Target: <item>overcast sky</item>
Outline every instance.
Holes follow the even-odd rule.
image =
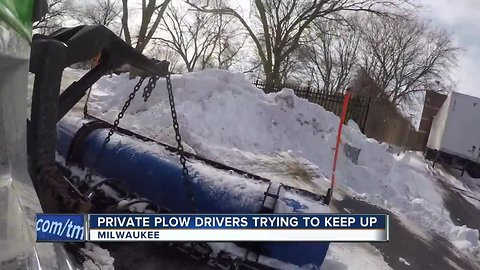
[[[459,67],[453,73],[453,78],[458,84],[458,91],[471,95],[480,96],[480,28],[480,0],[423,0],[425,7],[425,13],[441,26],[452,32],[457,43],[465,51],[460,55],[459,62]]]

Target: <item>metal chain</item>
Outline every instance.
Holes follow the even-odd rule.
[[[88,183],[91,182],[93,172],[97,166],[105,150],[106,146],[110,140],[111,136],[113,135],[117,128],[126,111],[130,105],[132,100],[134,99],[137,92],[139,91],[142,84],[145,78],[141,77],[135,86],[132,93],[129,94],[129,96],[127,100],[123,106],[122,110],[118,113],[117,118],[114,122],[113,126],[110,128],[109,132],[102,145],[100,150],[97,154],[94,161],[92,166],[91,167],[88,171],[85,177],[85,181]],[[149,84],[144,88],[147,88],[150,84],[152,80],[149,80]]]
[[[189,174],[188,169],[186,165],[186,159],[184,153],[184,149],[182,143],[177,116],[172,86],[171,81],[170,74],[166,74],[166,81],[169,100],[171,111],[173,126],[175,133],[175,138],[177,142],[177,147],[181,165],[182,165],[182,175],[184,182],[185,187],[191,203],[193,208],[195,212],[199,212],[198,211],[192,189],[191,188],[191,183]]]
[[[156,86],[156,84],[159,78],[159,76],[151,76],[148,83],[145,87],[142,96],[144,98],[144,102],[147,102],[153,90]]]
[[[190,178],[188,169],[186,165],[186,160],[180,134],[176,111],[172,85],[171,83],[170,74],[166,74],[166,81],[168,94],[175,136],[178,145],[177,149],[182,167],[182,176],[189,199],[195,212],[199,211],[196,206],[195,200],[191,186]],[[111,137],[115,132],[119,124],[130,104],[139,90],[145,78],[141,77],[135,86],[133,92],[129,96],[122,109],[119,113],[101,147],[91,167],[88,171],[85,177],[85,182],[91,182],[92,175],[100,160]],[[159,78],[158,76],[152,76],[144,89],[143,96],[145,102],[147,101],[156,85]]]

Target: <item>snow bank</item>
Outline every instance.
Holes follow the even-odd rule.
[[[252,85],[242,74],[218,70],[205,71],[172,76],[178,116],[183,140],[198,154],[233,165],[242,164],[247,160],[251,161],[260,156],[275,156],[286,154],[306,160],[316,172],[317,177],[311,180],[324,188],[328,182],[326,177],[330,175],[339,117],[317,105],[295,96],[292,90],[284,89],[279,93],[266,94]],[[423,159],[414,153],[397,156],[387,152],[388,145],[379,143],[364,136],[354,123],[344,127],[344,142],[361,149],[358,164],[354,164],[342,154],[339,163],[338,183],[341,189],[397,213],[425,232],[432,230],[456,243],[458,248],[465,250],[479,250],[478,230],[455,226],[450,219],[448,211],[443,205],[443,199]],[[165,82],[162,78],[158,83],[149,100],[145,103],[141,97],[136,98],[122,121],[123,126],[171,144],[175,144]],[[90,107],[94,115],[99,115],[112,121],[116,116],[137,80],[128,80],[127,74],[110,78],[104,77],[97,84],[92,91]]]
[[[477,230],[473,230],[465,226],[460,226],[462,227],[456,227],[452,229],[451,233],[453,236],[453,244],[458,248],[462,250],[467,250],[473,252],[478,245],[479,237],[479,231]]]
[[[243,75],[215,70],[208,70],[203,72],[186,74],[182,76],[172,76],[178,115],[182,133],[185,141],[199,153],[214,158],[221,158],[223,154],[235,148],[254,153],[269,154],[290,150],[321,165],[330,164],[332,148],[334,144],[337,121],[336,116],[326,111],[321,107],[295,97],[292,90],[287,89],[277,94],[266,95],[246,80]],[[171,119],[164,82],[161,79],[147,104],[140,98],[134,100],[122,124],[141,130],[159,139],[174,143],[171,131]],[[91,99],[95,105],[91,107],[95,112],[103,112],[107,118],[114,119],[136,81],[127,80],[127,75],[111,78],[103,78],[92,93]],[[330,142],[329,145],[319,144],[318,136]],[[320,149],[309,149],[309,146],[320,146]]]

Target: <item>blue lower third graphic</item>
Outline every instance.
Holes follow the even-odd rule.
[[[85,241],[86,232],[85,221],[85,215],[81,214],[37,214],[36,229],[38,242],[64,242]]]

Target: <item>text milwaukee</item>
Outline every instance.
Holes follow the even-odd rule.
[[[98,234],[98,238],[100,239],[117,240],[115,239],[128,240],[146,240],[159,239],[160,237],[160,232],[158,231],[150,231],[141,230],[137,231],[99,231]]]

